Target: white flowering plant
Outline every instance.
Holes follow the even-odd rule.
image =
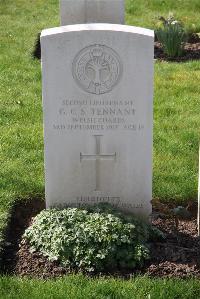
[[[69,208],[61,210],[55,209],[50,209],[44,210],[34,218],[32,225],[26,230],[23,237],[28,241],[31,251],[38,251],[52,261],[58,260],[64,266],[71,270],[80,270],[88,272],[109,271],[112,269],[130,269],[139,268],[143,266],[146,260],[150,259],[150,252],[148,246],[148,242],[158,237],[163,237],[161,232],[153,228],[148,224],[131,216],[126,216],[118,212],[112,212],[110,208],[106,209],[105,207],[101,208],[97,207],[89,210],[76,208]]]
[[[187,35],[183,25],[180,21],[176,20],[173,15],[170,14],[166,19],[163,17],[159,17],[162,22],[162,26],[161,26],[155,31],[157,39],[161,43],[164,52],[168,57],[173,58],[179,57],[183,55],[184,49],[184,45],[187,40]]]

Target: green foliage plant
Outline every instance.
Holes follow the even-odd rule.
[[[184,44],[185,44],[187,37],[186,32],[182,24],[176,20],[171,16],[167,19],[165,19],[162,17],[159,19],[163,21],[163,26],[156,30],[156,34],[158,41],[162,44],[164,53],[169,57],[172,58],[180,57],[183,53]]]
[[[63,210],[53,209],[44,210],[39,214],[35,218],[32,225],[25,231],[24,238],[30,245],[31,251],[38,251],[47,257],[52,261],[58,260],[64,266],[71,270],[79,270],[88,272],[109,270],[114,269],[132,269],[142,267],[145,261],[150,258],[148,246],[148,240],[153,237],[158,236],[158,232],[154,230],[146,223],[131,216],[125,216],[119,213],[110,213],[110,210],[101,209],[90,211],[84,209],[74,208],[68,208]]]

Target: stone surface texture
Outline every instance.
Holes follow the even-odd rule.
[[[120,24],[124,24],[124,0],[60,0],[60,11],[61,25],[81,24],[88,23],[107,23]]]
[[[153,51],[154,33],[150,30],[131,26],[107,24],[83,24],[60,27],[44,30],[41,37],[42,59],[43,94],[45,157],[45,182],[47,207],[58,205],[71,205],[82,206],[95,203],[108,202],[121,209],[141,215],[148,216],[151,212],[152,186],[152,134],[153,112]]]

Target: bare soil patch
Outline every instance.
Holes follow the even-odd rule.
[[[132,273],[124,271],[124,273],[116,271],[113,273],[103,273],[107,275],[129,277],[131,275],[142,274],[146,274],[152,277],[173,277],[186,278],[191,277],[200,278],[200,239],[197,235],[197,223],[195,218],[188,220],[180,220],[177,229],[173,219],[168,219],[156,213],[157,217],[153,222],[154,225],[165,233],[166,239],[162,242],[155,242],[150,245],[151,254],[152,258],[145,266],[142,270],[138,270]],[[38,252],[30,253],[29,246],[26,242],[21,242],[22,236],[26,227],[30,225],[32,218],[44,208],[44,201],[37,199],[35,199],[24,202],[24,201],[17,204],[13,209],[10,224],[8,228],[5,246],[3,254],[2,273],[15,274],[21,276],[27,276],[43,278],[55,278],[69,273],[68,270],[63,267],[57,262],[49,262],[47,258],[43,256]]]
[[[154,45],[154,58],[163,61],[168,61],[181,62],[185,62],[191,60],[196,60],[200,59],[200,40],[196,41],[198,42],[189,42],[185,44],[183,55],[179,57],[173,58],[167,57],[164,53],[161,45],[159,42],[155,42]]]
[[[45,208],[45,204],[44,200],[39,199],[35,198],[36,199],[30,199],[17,202],[13,207],[8,227],[7,228],[4,247],[3,253],[1,257],[1,262],[0,266],[3,273],[14,273],[17,261],[17,257],[19,248],[19,244],[21,240],[23,234],[25,230],[30,224],[32,217],[36,216],[41,210]]]

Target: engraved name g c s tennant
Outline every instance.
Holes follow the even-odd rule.
[[[75,57],[73,61],[72,68],[72,73],[75,80],[79,86],[86,92],[98,95],[110,92],[119,81],[121,77],[122,73],[122,66],[121,61],[118,54],[112,49],[104,45],[96,44],[87,47],[81,50]]]

